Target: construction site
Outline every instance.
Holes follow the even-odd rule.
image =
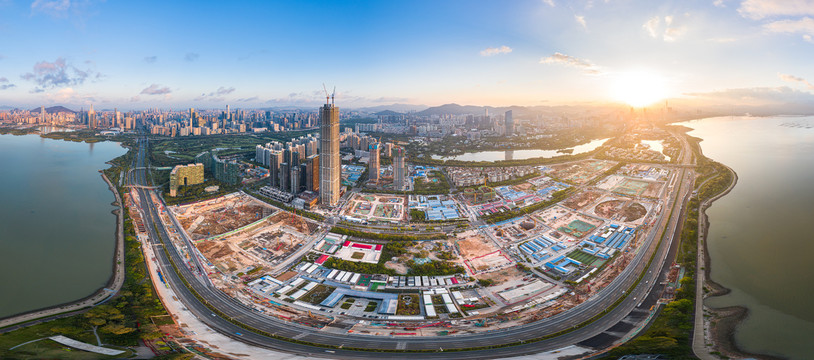
[[[495,271],[506,267],[513,266],[513,261],[492,241],[473,230],[459,234],[454,241],[456,249],[461,255],[461,263],[470,275],[474,275],[486,272]]]
[[[603,223],[602,219],[595,218],[575,212],[560,205],[557,205],[540,212],[534,213],[533,217],[550,228],[574,238],[579,239],[585,236],[595,228]]]
[[[563,201],[561,204],[572,209],[576,210],[580,210],[585,207],[592,204],[604,194],[598,191],[592,190],[587,190],[576,194]]]
[[[361,222],[362,221],[400,221],[405,219],[406,197],[394,195],[387,195],[365,194],[355,193],[350,199],[341,213],[346,220]]]
[[[529,216],[525,216],[504,221],[496,224],[492,227],[486,230],[491,232],[494,237],[503,241],[509,244],[514,242],[523,240],[536,235],[540,232],[545,230],[545,228],[541,227],[533,217]]]
[[[571,182],[579,185],[584,184],[607,171],[617,164],[617,162],[604,160],[586,160],[580,162],[564,164],[550,165],[551,170],[548,174],[553,177]]]
[[[664,183],[656,181],[648,181],[635,179],[619,175],[611,175],[604,179],[596,186],[598,188],[611,191],[618,194],[636,197],[644,197],[655,198],[659,197],[664,186]]]
[[[649,202],[637,201],[627,197],[608,195],[599,200],[595,207],[588,212],[593,214],[599,217],[614,221],[619,221],[636,224],[640,224],[654,204]]]
[[[307,239],[318,226],[298,216],[283,212],[279,212],[258,222],[225,236],[196,241],[196,246],[199,250],[218,270],[227,275],[241,277],[259,273],[264,269],[270,269],[286,258],[293,252],[301,248]]]
[[[236,192],[213,199],[185,205],[178,205],[169,207],[184,229],[194,241],[201,240],[229,233],[260,220],[274,213],[276,209],[241,192]]]

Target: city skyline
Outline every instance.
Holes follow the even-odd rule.
[[[236,108],[259,108],[281,106],[319,107],[322,95],[321,83],[338,84],[337,99],[348,109],[397,103],[433,106],[448,103],[498,106],[622,102],[640,107],[664,99],[735,104],[747,101],[759,104],[814,103],[810,81],[814,76],[805,59],[814,49],[814,1],[788,1],[752,0],[742,1],[632,2],[620,4],[604,1],[567,2],[554,0],[514,2],[510,4],[455,2],[366,3],[351,5],[332,3],[298,4],[256,2],[248,12],[246,4],[128,3],[60,0],[0,3],[0,31],[6,41],[0,53],[0,106],[31,108],[56,105],[126,110],[149,108],[220,108],[230,103]],[[324,50],[335,56],[319,56]]]

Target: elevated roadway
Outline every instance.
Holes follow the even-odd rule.
[[[663,270],[670,246],[679,229],[681,209],[690,194],[687,184],[687,169],[678,170],[673,183],[677,188],[663,210],[659,223],[665,229],[663,241],[659,241],[662,231],[651,231],[629,265],[614,281],[585,302],[565,312],[531,323],[510,328],[471,334],[436,337],[391,337],[356,334],[340,334],[303,326],[264,315],[250,308],[215,288],[205,277],[197,258],[192,269],[170,240],[167,229],[160,219],[158,210],[151,200],[152,189],[136,188],[142,200],[140,210],[143,214],[151,245],[156,248],[157,259],[170,285],[181,300],[199,319],[215,330],[238,341],[256,346],[305,355],[338,358],[380,358],[384,356],[401,359],[415,358],[418,354],[406,352],[388,352],[385,356],[376,350],[430,351],[419,355],[424,358],[449,359],[495,358],[529,354],[562,348],[597,336],[630,314],[652,289]],[[148,186],[145,170],[133,171],[129,177],[133,184]],[[140,146],[136,166],[145,168],[146,138],[139,141]],[[579,328],[577,326],[599,315],[621,298],[618,305],[591,323]],[[232,322],[238,322],[275,336],[265,336],[237,326]],[[331,349],[283,340],[277,337],[293,339],[311,344],[324,344]],[[532,341],[543,336],[574,329],[564,334],[539,341]],[[478,350],[451,350],[506,345],[517,345]],[[636,282],[642,273],[644,277],[628,295],[627,290]],[[209,307],[216,309],[225,316],[216,315]],[[375,350],[370,351],[350,350],[346,348]],[[182,277],[186,280],[190,288],[185,287]],[[647,263],[655,252],[653,263]],[[193,294],[191,288],[200,296],[201,300]],[[196,254],[191,247],[187,253]],[[176,264],[178,272],[174,271],[172,264]]]

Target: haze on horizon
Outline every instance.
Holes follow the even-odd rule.
[[[536,0],[505,2],[468,1],[332,2],[171,2],[149,1],[38,0],[32,1],[0,1],[0,106],[36,107],[58,105],[121,109],[210,107],[316,106],[324,101],[321,83],[337,85],[337,102],[348,108],[402,103],[433,106],[451,102],[492,106],[624,103],[639,107],[663,101],[723,105],[760,105],[805,104],[814,109],[814,70],[809,63],[814,50],[814,0],[607,1]]]

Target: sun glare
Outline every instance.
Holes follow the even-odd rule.
[[[650,105],[665,98],[665,81],[660,75],[645,71],[623,72],[617,77],[615,85],[613,89],[613,97],[619,101],[623,101],[634,107],[642,107]]]

